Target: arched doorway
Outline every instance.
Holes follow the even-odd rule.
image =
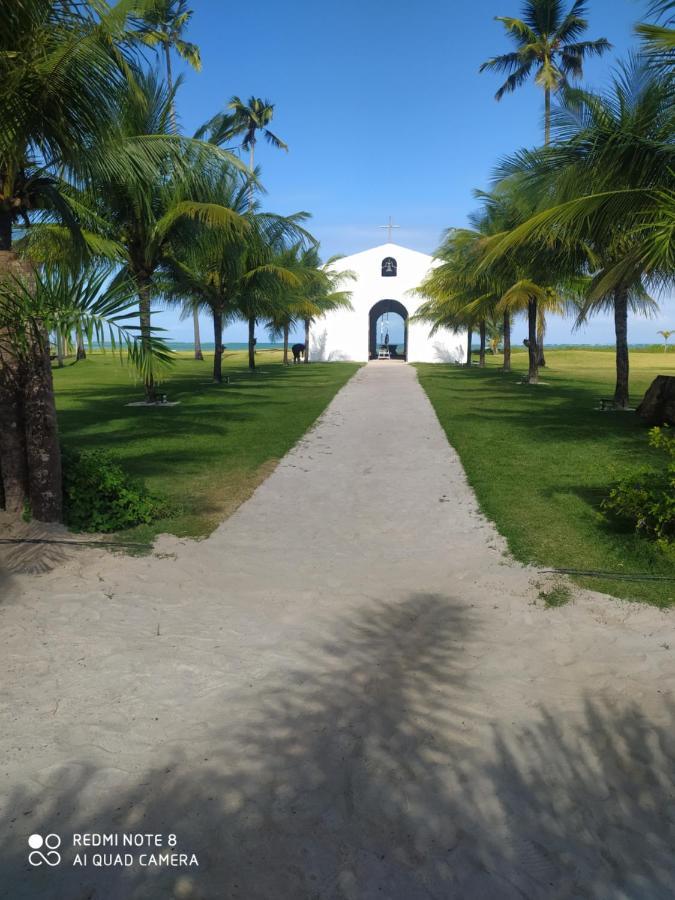
[[[390,299],[385,299],[376,303],[371,309],[369,315],[369,359],[378,359],[380,348],[385,342],[388,334],[389,339],[390,359],[407,360],[408,340],[408,313],[405,307],[400,302]]]

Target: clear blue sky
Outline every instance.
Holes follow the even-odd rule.
[[[182,127],[188,134],[226,104],[233,94],[263,96],[277,104],[273,129],[290,145],[288,154],[259,142],[257,156],[267,194],[264,203],[279,214],[305,210],[312,213],[311,230],[321,241],[323,255],[354,252],[382,243],[386,234],[377,228],[391,214],[401,226],[394,240],[425,252],[433,252],[445,227],[465,225],[467,214],[476,207],[473,188],[487,188],[497,159],[520,147],[540,143],[542,130],[542,93],[532,84],[496,103],[497,75],[477,73],[482,60],[511,49],[494,15],[519,15],[521,0],[474,0],[463,2],[424,0],[344,0],[340,4],[303,1],[231,4],[218,0],[192,0],[195,13],[188,37],[200,46],[204,68],[197,74],[175,61],[186,80],[177,98]],[[585,83],[597,89],[607,82],[614,61],[636,45],[631,28],[645,12],[646,0],[590,0],[589,38],[608,37],[615,52],[587,65]],[[548,341],[612,342],[611,322],[598,318],[587,329],[572,335],[569,322],[550,322]],[[655,341],[658,328],[675,326],[675,303],[663,299],[660,323],[634,321],[630,337],[634,342]],[[191,325],[166,312],[162,323],[178,341],[191,338]],[[245,340],[245,327],[235,325],[226,332],[226,341]],[[203,340],[212,340],[209,320],[203,319]],[[258,340],[267,340],[261,328]]]

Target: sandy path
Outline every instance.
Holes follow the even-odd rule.
[[[137,898],[240,898],[244,900],[479,898],[671,898],[675,892],[675,627],[672,615],[586,593],[561,611],[534,606],[536,573],[509,562],[494,528],[481,518],[458,462],[409,366],[383,364],[367,366],[340,392],[321,420],[244,506],[208,540],[197,544],[165,538],[159,543],[163,558],[128,559],[83,550],[42,577],[5,573],[0,618],[2,830],[0,837],[0,897],[65,900],[133,900]],[[74,868],[71,834],[85,832],[176,832],[180,851],[198,854],[200,868]],[[28,867],[26,836],[55,831],[65,840],[60,867]]]

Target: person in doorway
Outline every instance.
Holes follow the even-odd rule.
[[[302,360],[302,355],[305,350],[305,343],[295,343],[291,348],[293,356],[293,360],[294,364],[300,363]]]

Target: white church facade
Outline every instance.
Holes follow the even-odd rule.
[[[345,278],[339,289],[351,292],[351,309],[335,310],[313,323],[310,333],[309,359],[328,361],[350,360],[364,362],[370,359],[387,358],[404,360],[409,362],[460,363],[465,360],[466,334],[443,329],[431,336],[429,323],[410,321],[425,299],[411,292],[419,286],[435,263],[432,256],[392,243],[386,243],[377,247],[342,258],[332,266],[337,271],[354,273],[355,280]]]

